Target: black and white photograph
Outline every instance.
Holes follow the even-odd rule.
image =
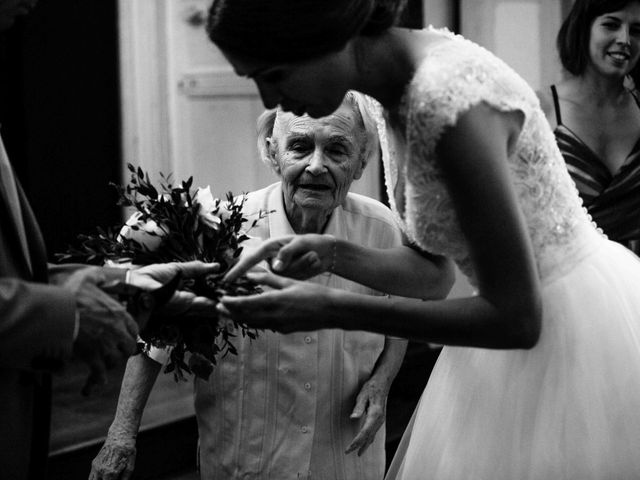
[[[0,0],[0,478],[8,480],[639,480],[640,471],[640,0]]]

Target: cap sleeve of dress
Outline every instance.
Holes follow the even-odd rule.
[[[501,111],[521,110],[527,117],[531,109],[538,101],[532,89],[509,67],[501,60],[482,47],[459,36],[452,36],[451,38],[433,46],[422,62],[406,91],[403,105],[407,126],[407,138],[413,159],[422,160],[433,156],[439,140],[446,128],[455,125],[459,117],[476,105],[483,102]]]

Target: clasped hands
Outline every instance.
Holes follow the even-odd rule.
[[[75,296],[78,319],[78,330],[74,345],[74,355],[88,364],[90,372],[82,392],[87,396],[95,386],[106,384],[106,371],[136,352],[136,343],[139,327],[124,306],[101,289],[107,280],[103,268],[87,266],[76,270],[61,281],[60,285],[71,291]],[[219,265],[194,262],[157,264],[146,266],[130,271],[129,283],[144,290],[155,290],[179,274],[184,278],[191,278],[217,271]],[[215,302],[186,291],[177,291],[163,309],[166,315],[180,315],[185,313],[215,316]]]

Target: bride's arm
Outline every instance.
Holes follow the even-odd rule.
[[[342,277],[388,294],[421,299],[437,299],[446,297],[452,287],[455,277],[452,262],[444,257],[427,253],[407,246],[401,246],[385,249],[367,247],[336,238],[331,235],[308,234],[302,235],[279,237],[267,240],[250,253],[243,255],[239,262],[226,274],[226,279],[231,280],[237,278],[262,260],[271,259],[271,266],[274,272],[292,278],[307,279],[325,271],[330,271]]]
[[[264,274],[260,278],[278,289],[257,296],[238,298],[223,297],[221,310],[229,312],[235,318],[261,328],[273,328],[280,331],[313,330],[325,328],[362,329],[409,338],[445,344],[497,348],[530,348],[538,341],[541,325],[541,297],[534,259],[525,223],[514,192],[507,163],[508,152],[520,133],[522,117],[519,113],[502,113],[483,104],[474,107],[460,117],[457,123],[442,136],[438,152],[463,232],[468,242],[477,277],[479,295],[469,298],[439,301],[421,301],[368,297]]]
[[[389,249],[375,249],[362,246],[340,239],[336,239],[334,247],[336,251],[336,260],[332,270],[335,274],[385,293],[407,297],[425,299],[440,299],[446,297],[454,283],[455,276],[452,262],[444,257],[427,253],[407,246],[401,246]]]

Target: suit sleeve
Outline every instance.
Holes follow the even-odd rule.
[[[58,367],[71,356],[75,323],[76,308],[74,296],[68,291],[60,287],[41,283],[31,282],[9,277],[0,277],[0,368],[37,369],[49,369]]]
[[[39,369],[53,369],[58,368],[71,357],[73,346],[76,323],[76,302],[73,293],[61,286],[65,278],[86,265],[49,265],[50,284],[31,282],[9,277],[0,277],[0,368]],[[104,267],[102,271],[105,282],[114,280],[125,281],[126,269]]]

